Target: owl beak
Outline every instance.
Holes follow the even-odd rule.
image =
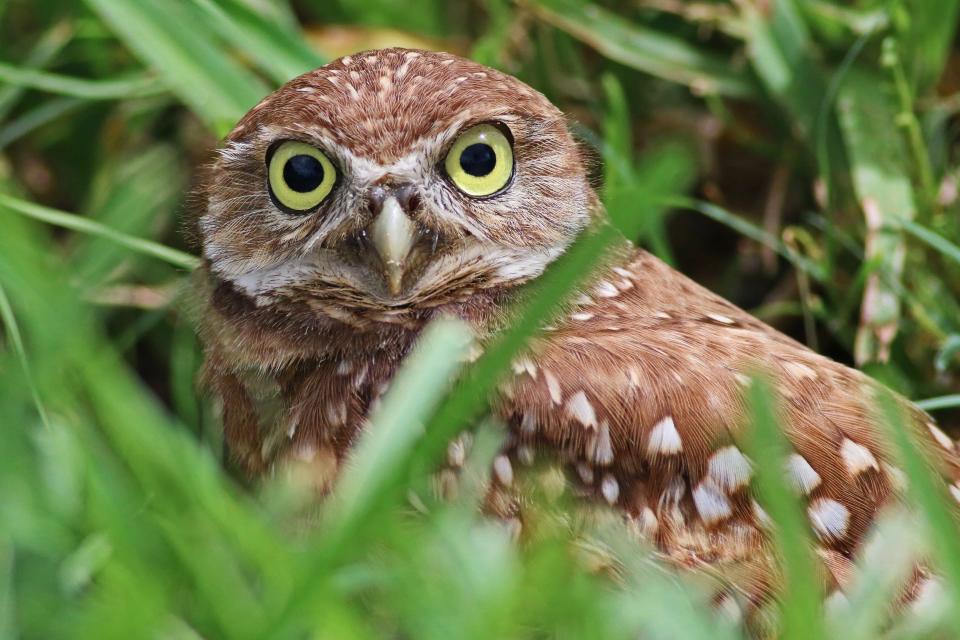
[[[402,281],[408,257],[416,241],[416,225],[405,212],[396,197],[390,196],[384,200],[380,211],[368,229],[371,242],[384,267],[386,279],[391,295],[397,296],[402,288]]]

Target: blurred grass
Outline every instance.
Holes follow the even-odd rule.
[[[487,396],[515,353],[619,234],[636,239],[702,282],[839,360],[852,362],[933,410],[955,436],[960,430],[960,167],[957,151],[960,81],[954,44],[959,1],[725,2],[526,0],[295,1],[275,0],[0,0],[0,315],[6,347],[0,354],[0,638],[425,637],[738,637],[743,631],[708,607],[702,583],[666,569],[614,526],[576,533],[554,525],[517,548],[501,526],[478,518],[479,481],[451,504],[432,499],[427,474],[452,435],[481,421],[469,467],[483,476],[503,431],[482,421]],[[244,492],[221,471],[217,426],[193,382],[201,357],[182,292],[195,265],[183,195],[219,137],[273,86],[350,48],[402,41],[467,53],[519,76],[571,114],[584,141],[603,162],[597,175],[612,221],[591,231],[545,277],[512,324],[449,392],[441,385],[467,338],[459,325],[439,325],[428,332],[387,403],[403,403],[377,417],[336,500],[318,515],[280,486]],[[882,523],[876,535],[901,551],[898,562],[865,564],[868,576],[840,609],[821,611],[819,587],[809,564],[803,515],[782,485],[774,413],[762,383],[754,386],[755,427],[747,447],[756,453],[760,501],[778,524],[772,539],[782,552],[788,596],[779,608],[786,637],[815,637],[840,630],[854,637],[960,634],[956,607],[942,607],[925,626],[907,617],[888,627],[885,600],[910,558],[929,548],[940,554],[947,594],[960,593],[956,526],[919,452],[902,430],[892,430],[925,525],[913,532]],[[586,571],[571,549],[617,558],[616,581]],[[896,428],[900,418],[881,401],[877,413]],[[403,506],[411,491],[424,515]],[[418,420],[427,423],[426,437],[410,430]]]

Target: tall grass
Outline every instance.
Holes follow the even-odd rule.
[[[960,338],[960,231],[956,124],[960,87],[949,72],[959,0],[929,1],[631,3],[530,0],[299,2],[251,0],[0,0],[0,318],[5,345],[0,358],[0,638],[603,637],[737,638],[745,634],[738,622],[707,606],[710,590],[701,578],[676,573],[624,534],[613,516],[580,530],[546,525],[518,546],[502,526],[477,516],[484,476],[504,431],[484,419],[487,397],[512,358],[616,238],[627,235],[809,344],[864,369],[938,414],[956,432]],[[184,296],[197,260],[183,232],[182,198],[217,139],[273,86],[350,48],[399,40],[456,50],[519,75],[576,117],[576,131],[603,162],[598,176],[611,221],[586,235],[537,284],[512,325],[466,370],[460,357],[471,339],[464,326],[446,321],[427,330],[359,446],[355,462],[329,503],[318,509],[281,482],[244,490],[223,473],[216,419],[193,385],[201,357]],[[960,550],[948,500],[886,401],[877,406],[909,478],[914,511],[882,520],[862,556],[863,571],[844,602],[823,604],[802,514],[779,474],[782,444],[763,380],[753,386],[754,426],[746,444],[758,462],[757,494],[777,524],[772,537],[784,560],[785,600],[772,612],[788,637],[960,634],[954,599],[960,592]],[[942,569],[944,592],[928,618],[888,617],[888,604],[913,559],[929,551]],[[476,429],[465,485],[454,502],[437,501],[428,479],[451,434]]]

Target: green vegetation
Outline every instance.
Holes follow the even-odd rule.
[[[518,547],[503,527],[477,515],[481,482],[468,482],[452,504],[434,500],[428,473],[453,433],[477,425],[467,477],[482,478],[503,434],[499,425],[483,422],[484,398],[517,350],[620,232],[630,236],[725,296],[822,352],[856,365],[934,411],[954,436],[960,426],[960,162],[957,155],[960,51],[954,45],[960,0],[605,1],[557,0],[0,0],[0,503],[0,638],[636,638],[738,638],[738,624],[710,608],[703,578],[676,575],[610,523],[575,531],[544,525]],[[446,321],[433,326],[388,396],[334,501],[318,510],[280,481],[251,492],[221,470],[221,442],[210,409],[194,388],[200,353],[186,296],[195,259],[185,195],[219,137],[273,86],[351,49],[389,43],[447,48],[518,75],[572,115],[577,135],[604,161],[597,176],[612,222],[584,238],[546,275],[510,327],[453,390],[443,387],[468,339],[462,326]],[[779,614],[786,638],[960,636],[960,557],[960,536],[942,491],[886,400],[876,408],[891,426],[920,519],[892,516],[880,522],[848,600],[825,607],[806,546],[806,524],[777,470],[782,445],[764,385],[754,385],[755,426],[749,444],[758,465],[758,492],[775,522],[788,585]],[[887,605],[916,552],[938,557],[946,590],[927,618],[887,617]]]

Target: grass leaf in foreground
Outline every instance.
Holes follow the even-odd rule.
[[[350,520],[366,512],[377,495],[387,492],[387,483],[395,480],[396,467],[406,459],[422,433],[423,425],[442,398],[461,365],[472,341],[472,332],[463,322],[453,319],[440,319],[429,326],[421,336],[413,353],[407,358],[394,378],[381,406],[371,415],[370,425],[361,438],[352,457],[352,463],[345,471],[338,483],[333,506],[335,522],[332,526],[350,528],[355,525]]]
[[[761,375],[753,379],[749,394],[754,426],[746,445],[751,458],[756,463],[756,484],[762,505],[768,512],[773,523],[772,538],[782,561],[785,585],[781,606],[783,638],[797,640],[828,637],[824,634],[822,607],[823,598],[814,566],[814,560],[807,519],[794,492],[788,487],[784,467],[788,451],[785,439],[778,425],[773,390]]]
[[[945,580],[953,599],[960,593],[960,533],[955,515],[954,501],[948,496],[943,481],[935,473],[925,454],[918,445],[916,438],[908,427],[903,410],[890,392],[882,389],[878,395],[878,416],[881,424],[885,426],[895,446],[908,479],[908,493],[911,504],[916,505],[926,521],[931,548],[940,573]],[[951,610],[951,619],[954,632],[960,634],[960,608],[953,606]]]

